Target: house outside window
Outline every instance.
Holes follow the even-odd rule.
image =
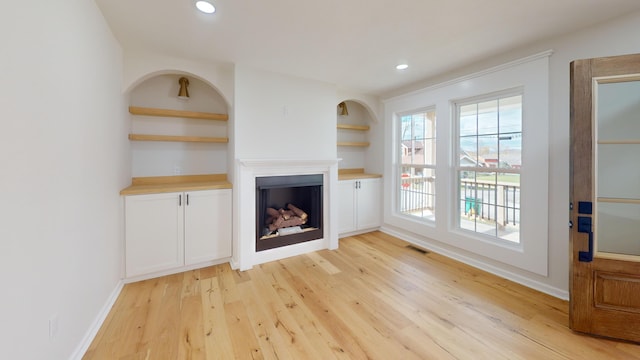
[[[399,178],[398,201],[398,212],[404,215],[428,221],[435,222],[435,205],[436,201],[435,186],[436,146],[436,116],[435,107],[430,109],[414,112],[400,116],[400,138],[398,142],[400,146],[398,153],[400,158],[398,173]]]
[[[456,187],[458,194],[458,207],[456,211],[457,224],[459,229],[515,243],[520,243],[520,180],[522,161],[522,92],[495,95],[456,103],[457,146]]]

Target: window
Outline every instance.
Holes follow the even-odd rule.
[[[470,101],[456,103],[457,131],[458,144],[456,173],[458,196],[457,223],[459,228],[492,237],[520,244],[520,171],[522,164],[522,92],[512,92],[505,95],[487,97]]]
[[[386,133],[393,133],[393,140],[385,143],[385,172],[393,181],[384,181],[385,197],[394,205],[385,211],[385,226],[390,232],[443,253],[493,267],[500,263],[543,276],[549,274],[549,218],[558,216],[557,206],[549,207],[550,160],[549,151],[549,55],[548,51],[385,100]],[[419,139],[432,143],[437,150],[419,157]],[[429,177],[431,182],[421,181]],[[561,151],[558,156],[562,164]]]
[[[400,116],[400,120],[399,163],[399,194],[398,209],[401,214],[426,220],[435,221],[435,178],[436,156],[436,137],[435,133],[436,119],[435,109],[412,113]]]

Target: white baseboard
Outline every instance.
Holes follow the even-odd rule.
[[[175,274],[189,271],[230,262],[231,258],[223,258],[219,259],[201,262],[196,264],[187,265],[183,266],[155,272],[127,277],[125,275],[124,283],[126,284],[146,280],[163,276]]]
[[[375,228],[370,228],[362,229],[350,232],[341,233],[339,234],[339,238],[343,238],[347,237],[354,236],[379,230],[381,229],[378,227],[373,227]]]
[[[383,226],[380,231],[396,237],[429,250],[471,266],[525,286],[563,300],[569,300],[569,292],[563,289],[557,288],[530,278],[509,271],[484,262],[474,258],[469,257],[427,241],[418,237]]]
[[[124,286],[124,282],[120,280],[102,308],[87,331],[81,342],[73,353],[70,358],[72,360],[81,360],[91,344],[116,301]]]

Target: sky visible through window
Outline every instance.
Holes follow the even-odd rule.
[[[427,138],[431,138],[435,136],[435,134],[432,134],[430,130],[433,128],[432,120],[427,117],[428,112],[423,112],[414,114],[401,117],[401,130],[402,128],[401,140],[404,141],[420,139]],[[413,122],[413,128],[412,125],[412,120]]]
[[[522,95],[459,106],[459,140],[461,157],[466,155],[474,159],[478,158],[478,166],[482,166],[482,161],[488,159],[499,160],[501,168],[521,166],[522,134]]]

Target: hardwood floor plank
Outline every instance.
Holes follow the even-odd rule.
[[[188,271],[183,273],[183,277],[181,294],[181,298],[185,298],[195,296],[200,296],[201,291],[200,290],[200,270],[194,270]]]
[[[334,353],[334,349],[339,347],[335,339],[331,337],[326,329],[315,321],[315,317],[311,313],[302,299],[284,289],[277,279],[262,272],[253,272],[252,277],[255,281],[251,284],[257,299],[261,299],[258,303],[270,322],[280,333],[283,339],[288,342],[291,355],[294,359],[306,358],[311,359],[329,359],[336,358],[340,353]]]
[[[396,272],[403,279],[414,285],[395,289],[405,298],[410,297],[421,299],[420,303],[414,303],[417,311],[416,315],[426,321],[436,325],[443,326],[445,331],[440,331],[433,334],[441,342],[445,342],[453,345],[461,338],[465,338],[466,344],[457,348],[453,352],[456,357],[467,358],[475,354],[482,354],[481,350],[488,349],[492,358],[501,358],[510,359],[519,358],[504,347],[500,346],[503,338],[510,338],[511,343],[518,343],[518,347],[529,342],[525,338],[513,339],[513,335],[516,331],[495,321],[497,315],[490,312],[485,312],[484,307],[488,307],[493,310],[502,311],[502,309],[495,309],[490,302],[480,301],[472,294],[461,292],[457,286],[452,286],[446,282],[422,282],[420,278],[429,277],[428,272],[418,273],[405,269],[403,263],[397,263],[394,257],[390,257],[382,253],[378,253],[376,248],[366,247],[366,253],[370,254],[371,258],[363,257],[360,264],[369,270],[360,273],[373,278],[371,285],[382,282],[389,283],[383,278],[387,274]],[[468,352],[457,353],[465,348]],[[404,300],[395,298],[394,302]],[[547,355],[544,351],[539,356]],[[415,296],[422,293],[426,296]]]
[[[200,278],[201,280],[205,280],[216,276],[218,271],[218,266],[210,266],[203,268],[199,269],[200,273]]]
[[[287,261],[291,263],[288,268],[292,273],[292,280],[298,292],[304,295],[305,299],[316,297],[324,297],[330,302],[332,311],[335,317],[343,319],[346,325],[359,341],[368,343],[374,355],[369,356],[373,358],[391,358],[398,356],[404,359],[419,358],[406,349],[403,344],[393,341],[388,341],[392,336],[394,330],[390,328],[373,314],[362,311],[360,298],[362,294],[356,295],[352,301],[341,300],[338,294],[343,293],[345,289],[336,287],[328,282],[317,279],[317,275],[321,270],[311,266],[306,266],[299,261]]]
[[[306,256],[314,261],[314,263],[321,267],[324,270],[330,275],[333,275],[338,273],[342,271],[336,267],[324,258],[318,253],[316,252],[312,252],[314,253],[310,253],[306,254]]]
[[[427,321],[431,324],[430,328],[426,333],[436,344],[443,343],[456,349],[449,351],[457,358],[467,358],[478,354],[477,350],[486,346],[468,335],[463,328],[457,327],[450,321],[437,313],[444,310],[440,304],[425,296],[417,296],[419,290],[428,290],[416,286],[416,282],[407,285],[404,277],[400,280],[395,278],[389,279],[389,275],[398,272],[392,265],[385,263],[383,254],[376,253],[375,249],[363,249],[363,253],[368,252],[370,256],[362,256],[357,263],[359,274],[354,278],[363,281],[365,288],[377,289],[377,296],[383,299],[388,299],[387,304],[391,307],[395,304],[406,302],[407,297],[419,299],[406,316],[423,321]],[[459,338],[465,338],[463,345],[450,346],[459,343]],[[495,352],[493,358],[499,358]]]
[[[260,265],[241,273],[224,264],[126,285],[86,354],[84,359],[352,359],[524,359],[640,359],[640,345],[585,336],[572,332],[568,327],[568,303],[479,270],[432,252],[423,253],[411,249],[406,242],[379,231],[341,239],[339,250],[324,250]]]
[[[217,358],[224,359],[231,359],[235,357],[228,327],[227,326],[223,300],[222,290],[220,289],[219,282],[217,277],[209,277],[201,281],[201,294],[203,318],[203,328],[205,336],[205,351],[208,359],[213,359]]]
[[[411,324],[411,320],[400,313],[388,307],[384,307],[385,311],[380,311],[382,303],[381,301],[370,288],[359,286],[357,282],[351,281],[354,279],[342,276],[334,277],[333,281],[321,281],[322,278],[313,273],[319,270],[307,265],[306,268],[309,271],[298,270],[298,275],[304,278],[310,286],[312,286],[315,292],[331,299],[333,303],[344,303],[354,313],[364,319],[369,319],[372,323],[378,327],[383,328],[390,332],[398,331]]]
[[[140,337],[131,352],[125,350],[125,348],[121,349],[123,355],[127,355],[133,353],[147,353],[151,351],[151,348],[157,336],[157,329],[161,328],[163,319],[163,303],[167,294],[167,286],[168,288],[167,278],[153,279],[146,281],[153,285],[148,294],[138,297],[138,305],[135,307],[145,314],[144,322],[140,327],[142,333]]]
[[[223,264],[217,267],[216,266],[217,272],[216,276],[219,282],[222,296],[225,304],[238,302],[242,300],[237,292],[236,283],[234,275],[234,271],[230,268],[229,264]]]
[[[278,322],[273,320],[268,314],[267,298],[261,296],[257,296],[252,286],[240,286],[240,290],[245,298],[245,307],[247,310],[247,314],[251,324],[260,348],[265,359],[296,359],[291,353],[293,349],[289,348],[288,344],[291,343],[289,334],[282,335],[278,329],[278,326],[282,328]]]
[[[191,360],[202,359],[207,359],[206,354],[205,339],[203,325],[203,309],[201,296],[199,292],[198,294],[191,296],[182,298],[180,322],[178,350],[177,357],[179,359]]]
[[[144,340],[147,346],[151,349],[150,354],[151,359],[160,357],[168,359],[177,359],[178,348],[178,344],[181,339],[179,333],[181,310],[181,299],[183,274],[176,274],[165,277],[166,281],[159,303],[155,309],[156,315],[150,311],[146,322],[156,324],[153,326],[146,326]]]
[[[245,306],[242,302],[238,301],[237,302],[225,303],[224,307],[227,325],[236,358],[243,359],[264,359],[263,352],[258,343],[256,335],[249,320]]]
[[[276,289],[279,296],[288,304],[304,303],[316,323],[323,327],[332,338],[336,340],[336,346],[330,345],[336,357],[340,358],[342,353],[351,359],[365,359],[370,358],[364,350],[358,340],[348,328],[344,321],[334,316],[329,316],[330,312],[330,305],[326,302],[324,298],[316,296],[308,298],[307,294],[298,292],[293,284],[290,283],[291,279],[291,275],[282,263],[276,264],[266,264],[265,268],[278,266],[278,270],[272,273],[274,281],[272,285]],[[297,309],[296,305],[289,307]]]

